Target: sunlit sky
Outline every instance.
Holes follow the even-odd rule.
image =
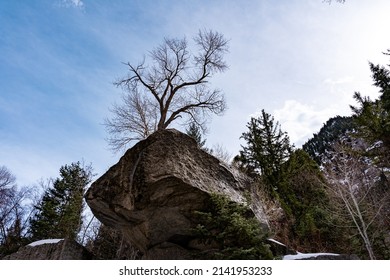
[[[386,64],[389,59],[381,53],[390,48],[390,0],[346,0],[345,5],[333,1],[331,5],[319,0],[196,0],[114,0],[56,0],[18,1],[0,1],[0,166],[4,165],[16,176],[18,185],[32,185],[42,178],[57,177],[60,166],[82,160],[92,164],[98,176],[119,160],[121,153],[113,154],[109,149],[103,119],[110,116],[109,107],[120,98],[120,90],[113,85],[114,81],[126,75],[127,69],[123,62],[139,63],[145,54],[161,43],[164,37],[191,38],[201,29],[210,29],[220,32],[229,40],[230,49],[225,58],[229,66],[227,71],[213,77],[211,85],[223,91],[229,108],[222,117],[214,116],[209,125],[209,132],[205,137],[207,146],[221,145],[232,155],[237,154],[243,142],[239,138],[246,129],[246,122],[263,109],[280,122],[282,130],[287,131],[292,142],[299,147],[331,117],[338,115],[351,115],[349,105],[354,103],[352,97],[355,90],[374,98],[379,95],[372,85],[368,62]]]

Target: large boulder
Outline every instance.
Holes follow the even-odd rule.
[[[89,260],[93,258],[91,254],[81,245],[74,241],[69,239],[47,239],[34,242],[26,246],[22,247],[16,252],[3,258],[3,260]]]
[[[117,163],[91,185],[85,196],[87,202],[93,213],[103,224],[121,230],[127,241],[136,247],[141,253],[144,259],[186,259],[191,258],[191,250],[199,250],[198,242],[194,241],[193,230],[196,226],[194,218],[194,211],[202,211],[206,210],[210,194],[215,193],[226,195],[233,201],[241,203],[249,199],[253,214],[266,230],[268,222],[258,198],[252,190],[250,180],[198,147],[194,139],[176,130],[172,129],[158,131],[128,150]]]

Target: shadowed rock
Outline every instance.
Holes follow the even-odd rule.
[[[253,214],[266,229],[268,223],[258,199],[254,196],[249,179],[228,167],[217,159],[198,147],[196,141],[187,135],[175,130],[164,130],[156,132],[127,151],[120,160],[103,175],[92,184],[85,197],[95,216],[104,224],[121,230],[128,241],[140,250],[145,259],[187,259],[191,257],[192,245],[197,243],[194,238],[192,229],[196,226],[193,216],[194,211],[205,211],[211,193],[217,193],[227,195],[231,200],[239,203],[246,201],[244,197],[251,196]]]

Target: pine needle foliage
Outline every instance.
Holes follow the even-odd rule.
[[[268,245],[264,243],[267,237],[267,232],[261,226],[259,222],[253,215],[253,213],[246,204],[242,204],[231,201],[228,197],[218,194],[211,194],[210,199],[209,207],[208,211],[201,212],[199,211],[195,213],[199,223],[194,231],[195,235],[199,237],[202,242],[215,248],[214,251],[203,253],[199,258],[220,259],[272,259],[273,257]]]
[[[75,240],[82,224],[82,214],[84,206],[83,197],[85,189],[92,179],[92,170],[91,166],[84,167],[78,162],[60,167],[60,177],[54,180],[52,187],[45,191],[41,200],[34,207],[36,211],[34,215],[30,220],[30,234],[32,240],[36,240],[52,238],[69,238]]]
[[[265,183],[270,187],[270,193],[273,193],[277,187],[279,179],[279,175],[282,165],[289,157],[293,149],[290,143],[287,133],[281,130],[279,122],[275,122],[273,116],[262,110],[260,116],[256,118],[251,118],[247,125],[248,131],[242,134],[241,138],[242,138],[246,141],[246,145],[242,147],[240,153],[234,160],[247,175],[254,177],[260,175]]]

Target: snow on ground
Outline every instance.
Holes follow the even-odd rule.
[[[275,243],[285,247],[288,247],[286,245],[274,239],[270,238],[268,240]]]
[[[328,253],[299,253],[295,255],[285,255],[283,258],[283,260],[293,260],[306,259],[319,256],[325,256],[323,255],[330,256],[337,256],[340,254]]]
[[[285,255],[283,256],[283,260],[296,260],[312,258],[319,256],[339,256],[339,254],[329,253],[301,253],[297,251],[297,254]],[[268,240],[275,243],[280,245],[281,246],[287,247],[286,245],[274,239],[270,238]]]
[[[63,240],[64,239],[46,239],[42,240],[36,241],[27,245],[28,246],[32,246],[32,247],[44,244],[48,244],[57,243]]]

